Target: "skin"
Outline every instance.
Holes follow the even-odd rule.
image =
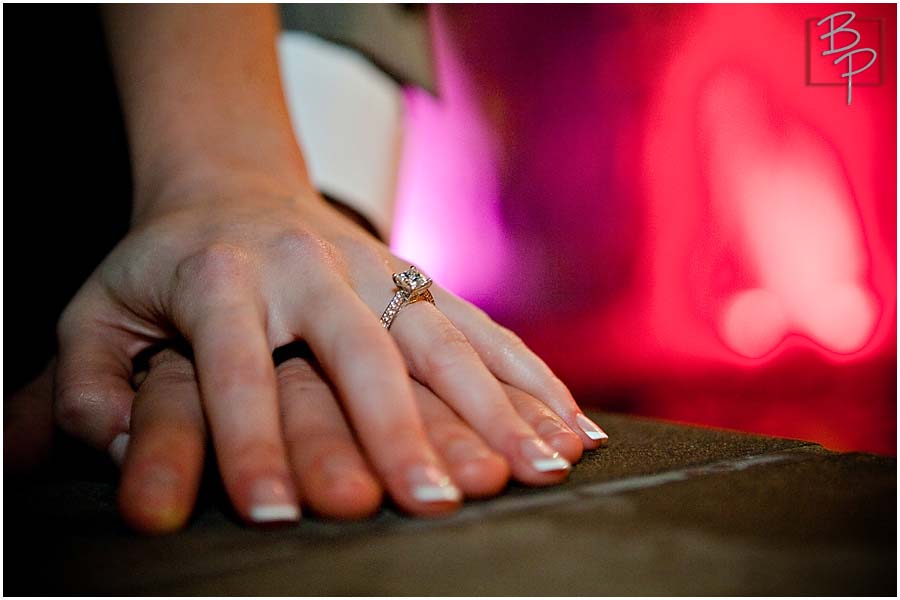
[[[599,447],[576,423],[580,410],[565,385],[516,336],[461,299],[433,284],[437,307],[423,301],[402,310],[388,333],[377,320],[393,291],[391,275],[410,265],[321,198],[311,187],[281,94],[274,41],[279,26],[271,6],[131,6],[106,7],[106,23],[130,138],[135,186],[133,228],[85,283],[60,318],[54,413],[60,427],[102,450],[122,433],[129,434],[122,475],[120,507],[128,523],[144,532],[172,531],[184,525],[195,499],[207,436],[211,439],[226,490],[238,514],[251,523],[263,492],[267,502],[303,503],[315,513],[338,518],[360,518],[376,510],[385,494],[410,515],[439,515],[456,509],[459,500],[424,501],[414,494],[423,472],[454,482],[467,498],[498,494],[510,477],[529,485],[550,485],[564,481],[569,469],[537,470],[527,443],[576,461],[584,450]],[[181,340],[188,344],[192,361],[170,349],[156,354],[137,390],[133,385],[134,357],[149,348]],[[274,365],[273,350],[301,339],[313,353]]]

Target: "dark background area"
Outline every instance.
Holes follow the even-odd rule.
[[[55,325],[60,313],[81,284],[126,231],[129,217],[131,186],[126,139],[97,9],[90,5],[74,6],[52,5],[34,6],[12,5],[4,8],[4,199],[4,396],[36,376],[55,352]]]

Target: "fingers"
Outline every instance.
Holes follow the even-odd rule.
[[[151,360],[151,367],[136,396],[130,438],[127,443],[119,493],[120,512],[131,527],[146,533],[164,533],[177,530],[184,525],[192,511],[200,481],[205,448],[205,426],[193,366],[189,360],[171,350],[164,350]]]
[[[59,349],[58,364],[54,384],[54,410],[56,421],[63,430],[101,450],[108,450],[115,437],[128,430],[134,391],[129,382],[132,365],[127,349],[134,343],[122,331],[83,316],[86,303],[94,304],[94,314],[103,314],[104,300],[87,297],[98,295],[89,290],[83,290],[67,309],[60,321],[58,329]]]
[[[307,341],[343,400],[346,411],[360,441],[390,495],[403,510],[422,515],[443,513],[456,508],[462,495],[452,483],[448,473],[429,443],[416,407],[408,374],[398,350],[377,319],[345,282],[336,278],[317,281],[294,312],[300,321],[298,335]]]
[[[486,367],[463,334],[441,313],[429,303],[419,302],[401,310],[395,319],[391,331],[407,360],[414,377],[426,385],[448,404],[496,450],[504,455],[509,462],[514,476],[522,482],[534,485],[545,485],[559,482],[565,478],[571,464],[543,442],[534,430],[514,409],[497,379]]]
[[[287,461],[280,423],[274,367],[263,327],[263,318],[253,298],[248,297],[210,308],[206,317],[190,332],[206,412],[224,484],[237,511],[246,519],[254,522],[291,521],[299,519],[299,505]]]
[[[522,390],[543,402],[559,415],[571,429],[579,435],[585,449],[592,449],[607,443],[609,437],[597,424],[583,414],[568,389],[541,359],[535,354],[512,332],[496,323],[482,311],[445,290],[435,289],[433,293],[442,310],[467,338],[491,372],[500,380]]]
[[[307,360],[292,358],[279,365],[277,370],[282,409],[284,433],[289,455],[302,500],[315,512],[326,517],[345,519],[356,519],[368,516],[377,511],[381,504],[382,490],[361,453],[332,391]]]
[[[468,498],[482,498],[495,495],[503,489],[510,476],[510,468],[506,460],[492,449],[438,397],[430,390],[418,383],[414,383],[419,406],[430,440],[448,466],[452,478]]]
[[[503,384],[504,389],[513,405],[521,416],[541,437],[546,443],[571,463],[575,463],[581,458],[583,450],[582,442],[578,434],[574,433],[558,415],[545,404],[532,396],[508,384]]]
[[[298,520],[299,504],[287,461],[281,427],[274,367],[266,330],[266,310],[258,288],[258,270],[252,258],[238,248],[223,245],[211,247],[187,260],[180,268],[175,292],[174,313],[176,324],[191,344],[204,406],[223,482],[237,512],[246,520],[258,523]]]

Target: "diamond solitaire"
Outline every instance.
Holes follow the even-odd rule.
[[[392,323],[398,312],[407,305],[420,301],[427,301],[434,305],[434,298],[428,289],[433,281],[418,270],[412,265],[405,271],[393,274],[393,280],[397,289],[392,299],[381,316],[381,322],[385,329],[390,329]]]
[[[407,292],[411,297],[419,294],[426,290],[431,285],[432,280],[417,270],[415,266],[411,266],[406,271],[393,274],[393,281],[400,290]]]

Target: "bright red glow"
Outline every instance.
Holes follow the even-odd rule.
[[[683,348],[686,354],[742,364],[741,357],[774,357],[772,350],[813,343],[834,361],[875,348],[891,333],[893,316],[879,320],[882,306],[895,302],[894,259],[876,230],[867,236],[863,205],[890,213],[884,198],[870,185],[874,166],[894,165],[877,158],[886,148],[875,142],[885,123],[895,123],[884,101],[896,93],[859,95],[852,109],[835,89],[797,85],[805,57],[801,51],[789,56],[784,49],[803,48],[805,29],[796,25],[828,7],[718,6],[695,7],[690,15],[692,35],[672,51],[667,72],[654,104],[659,113],[648,125],[645,162],[654,174],[645,179],[652,213],[666,223],[648,249],[655,273],[649,312],[666,344]],[[895,177],[882,176],[883,188],[895,187]],[[854,186],[847,176],[855,166]],[[674,148],[680,160],[670,161]],[[881,255],[872,262],[872,251]]]
[[[444,269],[452,286],[521,334],[581,398],[598,398],[606,407],[681,420],[816,440],[834,448],[896,452],[896,5],[853,5],[867,37],[880,33],[880,71],[867,73],[848,107],[845,88],[806,85],[808,23],[838,10],[834,5],[607,5],[603,6],[470,6],[438,9],[439,61],[451,55],[449,85],[465,90],[471,102],[451,120],[436,111],[411,124],[411,132],[442,132],[418,143],[426,158],[417,164],[415,193],[403,198],[410,232],[403,253],[414,257],[443,249],[435,271]],[[468,110],[483,137],[472,155],[462,145]],[[447,176],[447,157],[466,156],[462,178]],[[824,78],[840,75],[817,65],[812,74]],[[472,266],[492,265],[490,278]],[[461,235],[465,247],[458,250],[453,236]],[[446,225],[470,222],[467,231]]]
[[[790,333],[798,333],[835,352],[850,353],[860,350],[872,335],[878,308],[871,288],[861,279],[868,267],[861,223],[850,188],[836,151],[797,116],[770,110],[764,85],[739,72],[719,73],[702,88],[698,119],[706,161],[705,172],[713,214],[742,257],[741,265],[756,288],[734,293],[720,316],[720,334],[728,347],[745,356],[760,357],[774,349]]]

